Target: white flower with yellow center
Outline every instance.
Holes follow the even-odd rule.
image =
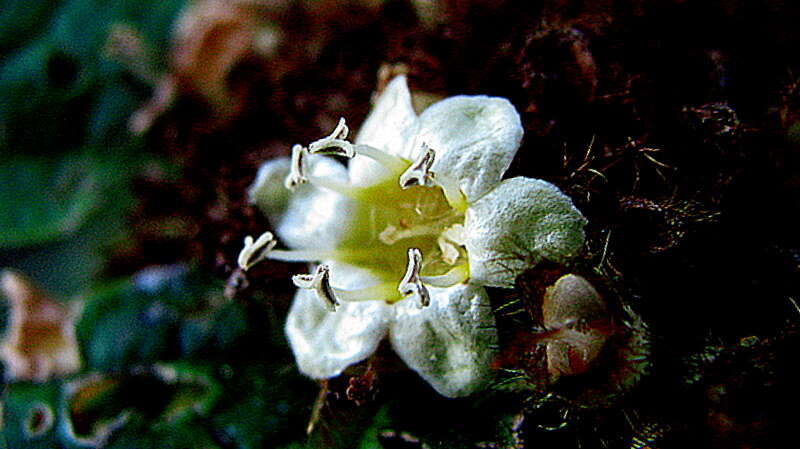
[[[306,146],[295,145],[292,157],[265,162],[249,195],[265,213],[288,250],[273,249],[274,241],[269,233],[254,241],[249,237],[239,263],[244,270],[263,258],[314,263],[311,274],[294,276],[299,288],[286,322],[286,332],[301,371],[314,378],[330,378],[371,355],[386,335],[399,357],[444,396],[465,396],[485,386],[492,377],[491,366],[497,343],[495,321],[484,286],[512,288],[517,275],[544,259],[562,263],[578,254],[583,244],[585,219],[565,195],[549,182],[522,177],[501,180],[519,146],[523,133],[518,113],[506,99],[481,96],[456,96],[433,104],[417,117],[404,76],[393,79],[378,99],[353,144],[347,140],[348,129],[343,119],[331,135]],[[347,168],[326,154],[351,158]]]

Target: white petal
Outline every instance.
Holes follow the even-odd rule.
[[[442,395],[450,397],[464,396],[484,388],[493,377],[491,366],[497,343],[497,334],[488,296],[482,287],[461,284],[448,288],[429,288],[432,303],[427,307],[420,309],[414,300],[407,299],[396,304],[395,322],[390,327],[390,340],[395,351],[407,365],[418,373]]]
[[[358,133],[355,143],[368,145],[393,155],[409,159],[412,151],[413,138],[417,129],[417,116],[413,109],[410,94],[405,76],[401,75],[394,78],[385,88],[376,101],[370,113]],[[350,178],[353,183],[359,185],[367,185],[376,181],[385,174],[385,169],[372,160],[363,156],[357,156],[350,161]]]
[[[513,287],[515,279],[520,273],[545,259],[562,263],[576,256],[583,246],[586,220],[573,204],[571,200],[555,186],[543,180],[521,177],[505,180],[467,209],[465,227],[467,237],[466,246],[469,258],[471,281],[483,285],[502,287]]]
[[[256,205],[267,217],[273,225],[277,223],[285,211],[288,204],[291,192],[285,188],[285,181],[290,169],[290,159],[285,157],[280,157],[269,160],[263,163],[259,169],[255,180],[248,190],[248,198],[250,203]]]
[[[504,98],[480,96],[457,96],[446,99],[431,106],[422,113],[419,118],[420,128],[412,149],[416,152],[410,159],[414,160],[424,143],[436,152],[436,159],[432,167],[433,172],[456,180],[470,203],[475,201],[496,185],[510,165],[522,139],[523,131],[519,115],[513,105]]]
[[[349,366],[367,358],[375,351],[380,341],[386,334],[390,317],[392,312],[391,307],[382,301],[342,302],[337,311],[331,312],[323,306],[312,290],[299,289],[288,315],[285,331],[301,372],[313,378],[322,379],[336,376]],[[331,263],[331,272],[332,282],[336,287],[349,289],[366,287],[374,280],[362,270],[358,270],[343,264]]]
[[[342,234],[346,231],[353,206],[352,201],[341,195],[325,189],[317,188],[310,184],[303,184],[293,192],[286,189],[284,182],[289,170],[289,158],[279,158],[267,162],[260,168],[256,181],[249,191],[251,201],[256,203],[272,224],[279,239],[288,246],[294,248],[308,248],[331,249],[335,247]],[[344,182],[347,178],[346,167],[331,158],[312,154],[308,160],[311,174],[317,177],[327,177]]]

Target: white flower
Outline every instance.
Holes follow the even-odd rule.
[[[464,396],[484,387],[492,377],[491,366],[497,342],[494,318],[484,286],[512,288],[517,274],[545,259],[561,263],[577,255],[583,244],[585,219],[562,192],[545,181],[521,177],[501,181],[519,146],[523,132],[517,111],[506,99],[481,96],[457,96],[435,103],[417,117],[404,76],[393,79],[378,99],[354,143],[347,141],[348,130],[343,120],[331,135],[310,144],[308,148],[296,144],[291,157],[264,163],[249,194],[270,219],[280,240],[293,250],[270,250],[266,258],[317,263],[313,275],[297,275],[294,281],[299,288],[287,320],[286,332],[301,371],[314,378],[330,378],[371,355],[386,335],[400,358],[446,397]],[[348,168],[323,153],[351,158]]]

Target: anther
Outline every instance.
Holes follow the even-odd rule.
[[[415,248],[409,248],[408,253],[408,263],[406,272],[398,287],[398,291],[405,296],[416,294],[419,298],[419,308],[430,306],[430,295],[427,289],[423,284],[420,279],[419,273],[421,268],[422,255],[419,249]]]
[[[446,263],[450,265],[454,265],[460,256],[460,252],[456,246],[442,235],[440,235],[437,240],[438,247],[442,254],[442,260]]]
[[[312,154],[325,154],[343,156],[347,158],[353,158],[355,155],[354,145],[346,140],[349,131],[344,118],[340,118],[338,124],[334,130],[330,135],[312,142],[309,146],[309,152]]]
[[[435,159],[435,152],[423,142],[421,156],[415,160],[412,164],[399,178],[400,186],[403,189],[407,189],[413,186],[418,185],[426,187],[430,187],[434,186],[434,173],[430,171]]]
[[[329,310],[333,312],[340,304],[335,296],[329,280],[329,266],[324,264],[319,264],[313,274],[299,274],[292,277],[293,282],[298,288],[313,289]]]
[[[273,249],[277,242],[271,232],[265,232],[254,241],[253,237],[248,235],[244,240],[244,246],[238,257],[238,264],[241,269],[245,271],[266,258],[268,253]]]
[[[306,162],[306,158],[308,151],[306,148],[296,143],[292,148],[290,171],[285,182],[286,189],[295,190],[299,185],[309,182],[305,174]]]
[[[442,258],[448,265],[454,265],[460,256],[459,246],[464,246],[466,241],[464,226],[457,222],[445,230],[437,239],[437,243],[442,254]]]

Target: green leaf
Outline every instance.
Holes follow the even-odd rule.
[[[125,402],[123,384],[119,378],[95,374],[76,379],[65,385],[60,406],[62,411],[61,434],[62,443],[69,449],[101,446],[113,433],[126,424],[130,414],[128,410],[129,404]]]
[[[316,388],[308,388],[310,382],[297,382],[294,369],[284,365],[271,364],[253,360],[240,365],[228,367],[230,377],[225,384],[225,392],[211,414],[213,426],[242,449],[260,449],[264,447],[271,447],[286,441],[290,436],[295,437],[298,429],[304,428],[308,418],[309,406],[313,401]]]
[[[17,154],[65,151],[89,143],[107,143],[106,134],[126,136],[126,124],[129,116],[148,96],[146,89],[134,93],[122,78],[128,68],[109,59],[105,49],[111,31],[115,25],[124,24],[139,32],[144,38],[144,44],[152,58],[147,65],[163,69],[167,66],[163,59],[171,36],[171,26],[186,0],[145,0],[71,0],[56,5],[51,2],[6,0],[0,9],[0,51],[9,50],[0,68],[0,139],[0,153],[12,152]]]
[[[0,4],[0,54],[3,54],[42,32],[42,24],[47,22],[61,2],[57,0],[3,0]]]
[[[222,449],[203,420],[198,419],[187,423],[170,426],[163,426],[153,427],[149,426],[147,421],[141,418],[133,419],[103,449],[185,449],[189,448],[196,449]]]
[[[78,324],[78,337],[87,368],[104,371],[117,371],[136,364],[150,364],[170,356],[169,340],[177,326],[178,316],[174,310],[166,306],[164,302],[130,283],[126,283],[118,287],[88,298],[84,314]]]
[[[0,162],[0,184],[4,186],[0,193],[0,229],[4,229],[0,236],[0,248],[12,248],[41,243],[53,239],[70,235],[79,229],[99,203],[101,198],[101,188],[99,167],[89,158],[74,156],[65,158],[48,158],[18,157]]]
[[[0,266],[14,267],[34,277],[53,293],[62,296],[72,295],[86,290],[90,282],[99,271],[102,263],[101,250],[123,236],[123,216],[131,205],[130,192],[124,183],[126,175],[119,167],[136,165],[122,160],[106,160],[88,150],[78,154],[72,154],[62,157],[13,157],[0,164],[0,181],[5,186],[0,192],[0,239]]]
[[[153,363],[165,360],[174,360],[180,357],[189,358],[220,356],[233,347],[238,339],[246,333],[246,317],[240,305],[221,300],[220,288],[202,273],[189,270],[182,266],[163,266],[143,270],[133,278],[107,287],[88,297],[84,312],[78,326],[78,336],[88,368],[100,370],[120,370],[132,365]]]
[[[388,409],[385,405],[376,414],[371,424],[364,432],[359,445],[359,449],[383,449],[383,446],[378,439],[380,431],[384,429],[390,425],[390,421],[389,416]]]
[[[55,449],[59,447],[57,435],[57,424],[60,418],[59,403],[61,383],[57,382],[50,382],[44,384],[22,383],[12,383],[7,386],[3,402],[3,417],[4,427],[3,431],[8,445],[12,448],[41,449]]]

